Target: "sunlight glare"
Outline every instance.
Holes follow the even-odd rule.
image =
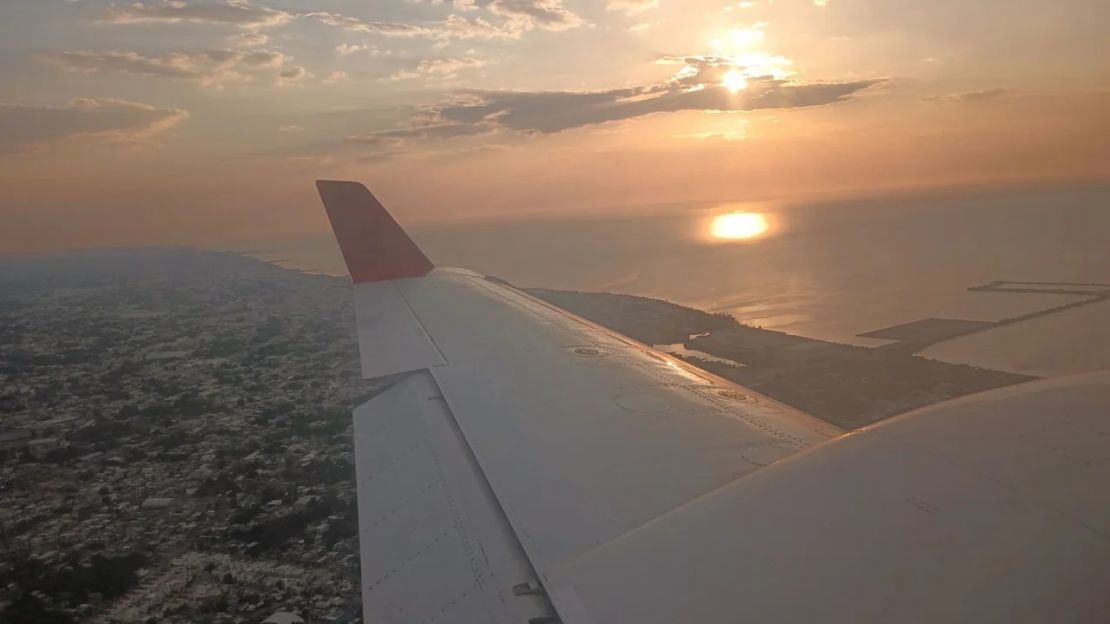
[[[722,76],[722,85],[734,94],[747,87],[748,84],[742,72],[736,69],[731,69]]]
[[[711,226],[711,233],[715,238],[731,240],[743,240],[752,239],[760,236],[768,231],[768,221],[764,214],[752,212],[732,212],[715,217]]]
[[[733,46],[737,48],[749,48],[757,45],[766,37],[763,29],[767,24],[761,23],[748,28],[737,28],[729,31],[728,36]]]

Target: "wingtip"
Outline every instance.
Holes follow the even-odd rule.
[[[352,279],[356,283],[423,276],[435,267],[408,235],[364,185],[357,182],[333,180],[317,180],[316,184]]]
[[[318,191],[322,191],[326,188],[335,188],[347,186],[360,188],[369,192],[369,190],[362,183],[351,181],[338,180],[318,179],[315,183]]]

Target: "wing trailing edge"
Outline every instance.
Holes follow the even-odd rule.
[[[364,621],[369,623],[470,622],[505,624],[552,621],[555,610],[542,592],[530,590],[540,583],[429,371],[411,374],[354,411],[354,423]]]

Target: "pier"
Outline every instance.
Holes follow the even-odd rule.
[[[882,351],[890,351],[911,354],[920,352],[933,345],[964,336],[1042,317],[1110,299],[1110,284],[1104,283],[1021,281],[999,280],[980,285],[969,287],[968,291],[993,293],[1044,294],[1082,297],[1063,304],[995,321],[985,321],[939,318],[929,318],[859,334],[860,337],[873,338],[894,341],[875,349]]]

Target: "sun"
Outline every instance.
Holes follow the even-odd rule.
[[[731,69],[722,76],[722,85],[731,93],[736,93],[746,88],[748,84],[746,79],[740,71],[736,69]]]
[[[768,231],[768,221],[764,214],[752,212],[732,212],[715,217],[711,226],[711,233],[716,239],[741,240],[752,239],[760,236]]]

